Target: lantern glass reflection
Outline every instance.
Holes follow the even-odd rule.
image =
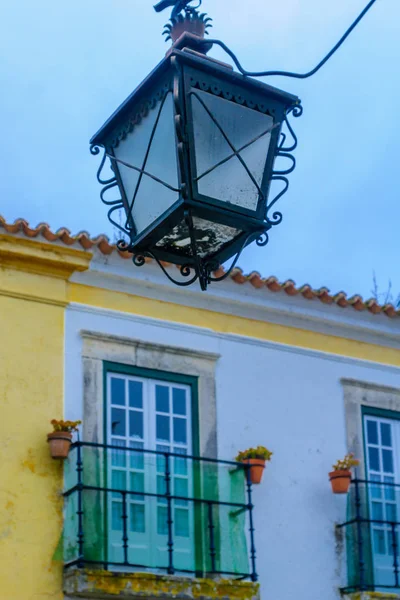
[[[198,192],[203,195],[217,200],[253,211],[256,211],[260,195],[260,190],[270,143],[273,120],[271,116],[248,108],[217,96],[201,91],[191,93],[193,117],[195,156]]]
[[[148,113],[118,145],[114,150],[116,159],[139,168],[163,181],[173,188],[178,189],[178,169],[177,164],[172,93],[168,93],[164,99],[151,109]],[[141,174],[137,171],[119,162],[115,161],[117,165],[124,190],[129,213],[132,217],[137,233],[142,232],[175,203],[179,198],[179,191],[174,191],[145,174]]]

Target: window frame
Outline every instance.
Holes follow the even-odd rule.
[[[379,418],[400,419],[400,389],[382,384],[351,378],[341,378],[340,382],[342,386],[343,394],[346,430],[346,446],[348,450],[354,453],[356,457],[360,459],[360,464],[357,470],[358,479],[367,479],[366,442],[364,419],[365,415],[374,416]],[[372,567],[372,540],[370,537],[367,542],[365,560],[370,573],[368,584],[375,588],[374,573]],[[366,489],[367,514],[370,514],[369,489]],[[347,548],[347,579],[350,574],[350,557]]]
[[[368,471],[367,442],[366,421],[366,417],[373,417],[395,421],[400,421],[400,411],[395,411],[391,409],[387,409],[374,406],[368,406],[362,404],[361,407],[362,433],[363,437],[363,456],[364,476],[365,480],[369,480]],[[374,561],[374,549],[371,531],[373,530],[371,525],[368,542],[369,548],[369,555],[372,561],[370,577],[375,590],[375,570],[372,566]],[[366,505],[368,518],[372,518],[371,510],[370,485],[366,484]],[[376,588],[380,588],[378,584]]]
[[[108,411],[108,391],[107,380],[110,373],[128,376],[134,376],[142,378],[186,385],[190,388],[191,402],[191,424],[192,450],[193,456],[200,456],[200,425],[199,402],[199,380],[197,376],[183,374],[113,362],[108,360],[103,360],[103,438],[107,443]],[[202,530],[201,520],[202,516],[201,505],[195,504],[193,509],[194,519],[194,557],[196,568],[200,574],[202,570],[204,541],[201,534]],[[105,504],[103,521],[105,544],[104,548],[105,562],[109,560],[109,542],[108,538],[109,512],[108,503]],[[201,497],[201,479],[198,469],[193,480],[193,489],[194,497]],[[103,473],[104,481],[107,481],[108,471],[108,460],[106,455],[103,467]]]

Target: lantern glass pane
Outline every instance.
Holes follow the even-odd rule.
[[[143,174],[118,162],[118,168],[126,196],[137,232],[141,233],[176,202],[179,198],[179,192],[170,189],[147,175],[150,174],[173,188],[178,189],[178,175],[172,94],[168,93],[165,99],[154,107],[149,112],[118,145],[114,150],[115,158],[143,170],[148,174]]]
[[[198,190],[200,194],[252,211],[256,211],[260,195],[260,190],[270,144],[273,120],[271,116],[203,91],[195,90],[191,95],[193,118],[196,169]]]
[[[243,232],[232,227],[197,217],[193,217],[193,222],[194,234],[196,241],[197,253],[202,258],[214,255],[224,248]],[[190,235],[186,222],[182,221],[172,229],[172,231],[162,238],[156,245],[156,246],[164,251],[190,258],[192,256]]]

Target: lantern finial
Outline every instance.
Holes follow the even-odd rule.
[[[198,0],[196,7],[189,6],[193,0],[162,0],[154,6],[155,10],[159,12],[169,7],[173,6],[170,21],[165,25],[163,33],[166,36],[165,41],[171,40],[173,44],[184,34],[187,33],[203,40],[208,33],[208,29],[212,26],[211,23],[212,19],[205,13],[201,13],[197,10],[200,6],[203,0]]]
[[[197,6],[194,8],[190,6],[194,0],[161,0],[154,6],[155,12],[161,12],[167,8],[172,7],[171,19],[176,19],[181,12],[189,13],[193,12],[202,5],[202,0],[197,0]]]

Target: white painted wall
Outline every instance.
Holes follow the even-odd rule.
[[[217,367],[217,402],[219,458],[233,459],[238,450],[259,444],[265,445],[274,451],[273,460],[267,467],[262,485],[254,488],[256,540],[258,567],[262,589],[262,598],[274,600],[314,599],[333,600],[339,598],[338,587],[345,584],[345,565],[335,551],[334,523],[345,519],[346,498],[331,494],[328,473],[333,462],[346,453],[344,406],[341,378],[351,378],[400,388],[400,369],[262,342],[257,340],[217,334],[209,331],[93,309],[71,306],[66,313],[66,358],[65,387],[66,417],[72,419],[82,419],[82,367],[80,330],[86,330],[221,354]]]

